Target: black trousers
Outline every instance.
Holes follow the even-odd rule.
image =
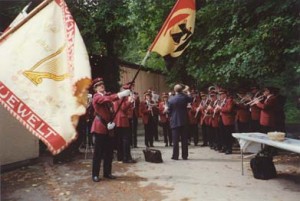
[[[130,145],[135,146],[133,147],[137,147],[137,130],[138,122],[138,118],[134,115],[133,117],[129,119],[131,133],[130,140]]]
[[[193,141],[195,146],[198,145],[199,140],[198,129],[198,124],[190,124],[189,127],[189,132],[191,137],[193,137]]]
[[[166,145],[170,144],[171,146],[172,142],[172,134],[169,122],[165,122],[167,123],[162,123],[163,133],[164,138],[164,142]]]
[[[232,151],[232,147],[234,139],[232,136],[232,132],[233,134],[235,129],[234,125],[224,125],[224,137],[225,149],[228,151]]]
[[[219,127],[212,127],[212,132],[214,132],[215,140],[215,147],[219,150],[221,150],[222,146],[222,140]]]
[[[238,132],[241,133],[250,132],[250,123],[248,122],[243,122],[237,121]]]
[[[186,126],[179,126],[181,127],[172,128],[172,132],[173,146],[173,153],[172,158],[177,159],[178,159],[179,155],[179,139],[181,139],[182,157],[183,159],[187,159],[188,157],[188,143],[187,130]]]
[[[158,115],[154,115],[153,118],[154,122],[153,120],[154,124],[153,122],[154,131],[153,135],[156,142],[157,141],[159,140],[158,133]]]
[[[208,138],[209,146],[212,147],[215,145],[215,137],[216,139],[215,133],[213,127],[209,125],[208,127],[207,125],[207,130]]]
[[[201,125],[202,135],[203,144],[206,145],[208,144],[208,138],[207,129],[207,125],[204,123]]]
[[[153,141],[155,130],[155,124],[154,119],[151,115],[149,118],[148,124],[144,124],[145,134],[145,143],[146,147],[153,146]]]
[[[118,160],[126,161],[131,160],[132,160],[131,154],[130,139],[130,128],[128,127],[118,127],[117,126],[116,131],[118,138],[118,154],[117,152]]]
[[[259,120],[251,120],[250,123],[250,132],[260,132],[261,130]]]
[[[275,129],[274,128],[269,126],[265,126],[261,125],[261,133],[267,134],[268,132],[275,131]]]
[[[103,158],[103,174],[106,175],[112,174],[111,173],[112,169],[113,149],[113,138],[109,136],[106,134],[100,134],[96,133],[95,135],[94,133],[95,141],[95,145],[93,158],[92,171],[92,176],[99,176],[100,172],[101,161]]]

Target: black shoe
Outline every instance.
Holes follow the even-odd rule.
[[[100,178],[97,176],[93,176],[92,179],[94,182],[100,182]]]
[[[114,179],[118,178],[110,174],[108,175],[104,175],[105,178],[110,179]]]
[[[177,160],[178,160],[178,158],[173,157],[170,159]]]
[[[232,154],[232,151],[228,150],[224,153],[227,155]]]
[[[224,149],[219,150],[220,153],[225,153],[227,151]]]
[[[188,160],[188,158],[181,158],[184,160]]]
[[[150,147],[154,147],[154,145],[150,145]]]
[[[168,147],[168,144],[165,144],[165,147]]]
[[[137,144],[136,146],[135,144],[134,148],[138,148]]]
[[[124,160],[123,163],[136,163],[136,161],[132,159],[130,160]]]

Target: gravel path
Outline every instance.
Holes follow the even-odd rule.
[[[135,164],[125,164],[114,161],[113,166],[113,174],[119,177],[115,180],[102,179],[98,184],[91,181],[91,155],[85,160],[83,154],[76,156],[75,160],[67,163],[59,164],[53,164],[50,156],[42,158],[37,164],[1,174],[1,200],[51,201],[56,200],[68,200],[77,201],[88,200],[92,201],[105,200],[116,201],[120,200],[125,201],[159,201],[163,200],[178,201],[178,200],[185,201],[233,201],[237,200],[250,201],[256,200],[273,201],[298,201],[300,196],[300,156],[292,153],[283,152],[278,156],[274,158],[275,165],[278,173],[278,177],[270,180],[258,180],[253,178],[252,173],[249,167],[249,159],[244,163],[245,175],[241,176],[241,164],[239,152],[236,149],[232,155],[225,155],[214,151],[206,147],[205,148],[189,146],[189,160],[186,161],[182,160],[175,161],[171,159],[171,147],[164,147],[162,142],[155,142],[155,148],[162,151],[164,163],[159,164],[149,163],[144,161],[144,157],[142,151],[143,147],[132,150],[132,156],[139,161]]]

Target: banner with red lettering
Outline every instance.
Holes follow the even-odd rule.
[[[31,132],[46,144],[48,148],[53,154],[57,154],[70,144],[76,137],[76,126],[78,122],[79,116],[85,114],[85,106],[87,98],[87,90],[91,81],[91,73],[88,55],[83,41],[76,24],[66,4],[63,0],[55,0],[50,3],[40,11],[33,17],[13,33],[0,42],[0,103]]]

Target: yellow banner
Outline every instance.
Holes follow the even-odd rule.
[[[12,34],[0,43],[0,101],[2,105],[35,135],[45,143],[53,154],[57,154],[71,143],[76,137],[76,127],[79,116],[85,113],[86,93],[91,81],[91,73],[88,55],[83,41],[76,24],[69,11],[66,4],[63,0],[55,0],[44,8]]]

